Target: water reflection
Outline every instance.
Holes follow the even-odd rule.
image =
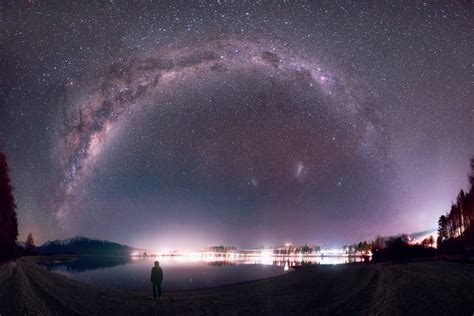
[[[167,255],[159,256],[150,256],[146,257],[136,256],[130,258],[135,261],[151,260],[155,258],[161,262],[173,262],[177,263],[190,262],[204,262],[213,266],[240,265],[270,265],[288,267],[296,267],[304,265],[327,264],[333,265],[336,264],[344,264],[370,261],[370,257],[356,256],[276,256],[272,255],[268,256],[263,255],[257,256],[247,256],[228,254],[213,254],[211,255],[183,255],[171,256]]]
[[[149,275],[154,261],[159,260],[164,272],[163,290],[167,291],[191,289],[229,284],[245,281],[260,279],[280,275],[291,271],[293,267],[315,264],[339,264],[362,261],[362,257],[332,257],[326,256],[314,257],[290,256],[286,257],[280,256],[263,256],[213,255],[211,256],[169,256],[147,257],[112,257],[82,256],[73,261],[45,264],[47,268],[55,272],[80,281],[104,286],[144,290],[150,290]]]
[[[94,256],[82,256],[79,258],[73,258],[64,262],[44,262],[43,265],[50,269],[55,270],[60,269],[71,272],[80,272],[90,270],[103,269],[126,264],[132,262],[133,258],[129,257],[119,256],[106,256],[102,257]]]

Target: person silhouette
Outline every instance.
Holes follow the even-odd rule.
[[[159,261],[154,261],[154,266],[151,271],[151,275],[150,280],[152,284],[153,290],[153,297],[156,298],[157,292],[158,290],[158,297],[161,297],[161,285],[163,278],[163,273],[162,269],[159,265]]]

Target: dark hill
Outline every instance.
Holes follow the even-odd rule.
[[[124,255],[128,256],[131,253],[138,250],[138,249],[108,241],[91,239],[81,236],[77,236],[72,238],[61,240],[48,241],[41,246],[37,248],[38,253],[43,254],[66,254],[89,255]]]

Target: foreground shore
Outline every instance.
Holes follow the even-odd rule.
[[[151,292],[132,291],[106,288],[85,284],[48,271],[34,262],[39,258],[24,258],[0,266],[0,315],[119,315],[142,314],[156,315],[167,314],[175,315],[192,314],[259,314],[426,314],[430,315],[447,314],[457,314],[474,315],[474,265],[458,263],[435,261],[388,265],[367,265],[361,264],[330,266],[309,266],[287,274],[267,279],[213,288],[165,293],[161,299],[155,300],[151,297]]]

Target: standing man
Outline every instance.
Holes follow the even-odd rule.
[[[161,283],[163,279],[163,273],[162,269],[159,265],[159,261],[154,261],[154,266],[151,271],[151,275],[150,279],[152,283],[153,289],[153,295],[155,299],[156,297],[156,292],[158,289],[158,297],[161,297]]]

